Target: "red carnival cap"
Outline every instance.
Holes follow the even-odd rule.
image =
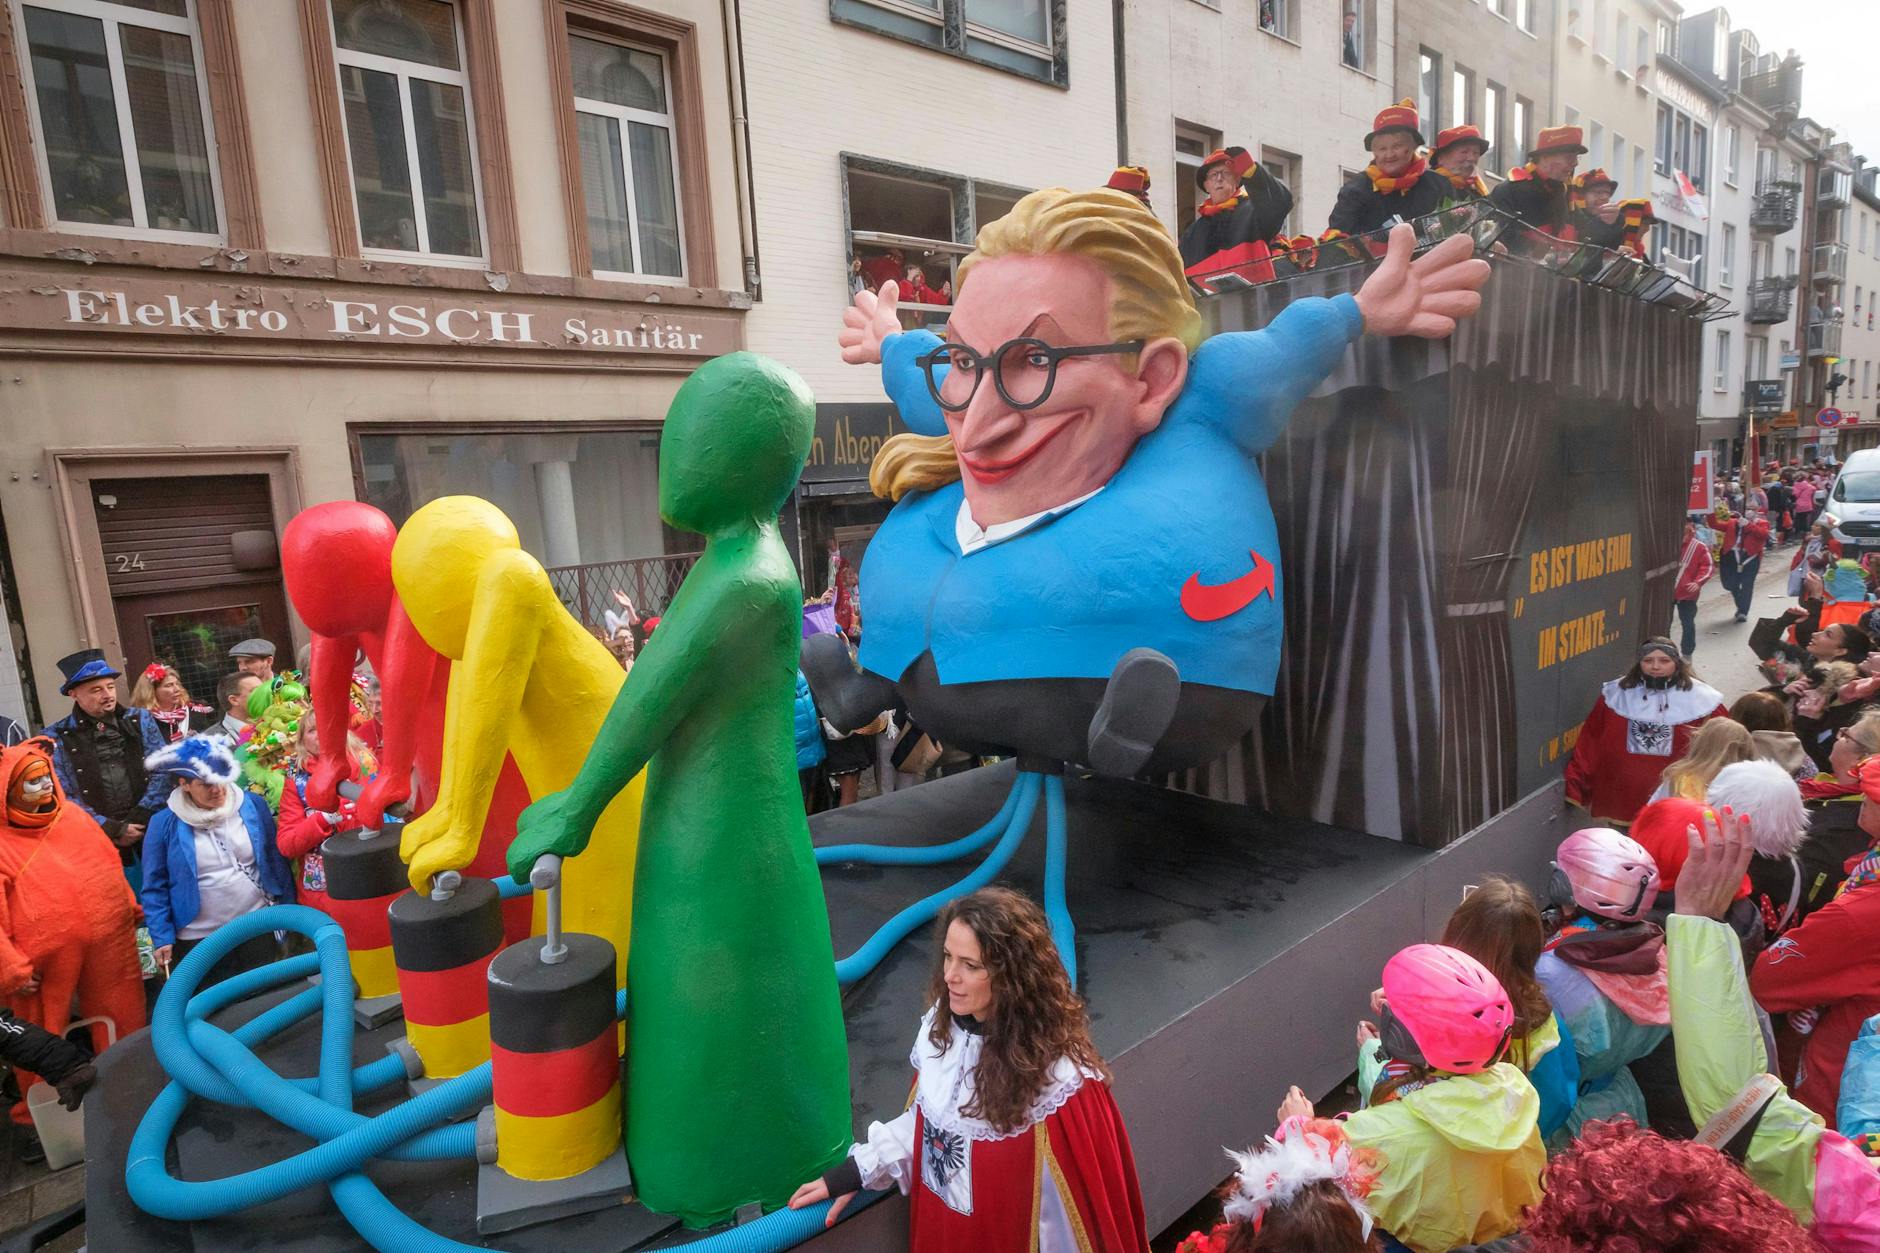
[[[1689,853],[1688,828],[1695,826],[1701,835],[1707,838],[1706,816],[1711,812],[1703,803],[1682,798],[1665,798],[1646,805],[1634,819],[1627,834],[1651,855],[1659,871],[1659,887],[1672,892]],[[1735,895],[1738,900],[1749,895],[1752,886],[1746,874]]]
[[[1595,186],[1603,185],[1616,190],[1618,185],[1617,180],[1612,177],[1602,168],[1595,168],[1577,176],[1574,181],[1576,186],[1583,190],[1588,190]]]
[[[1464,141],[1476,143],[1485,154],[1490,146],[1477,127],[1472,125],[1464,125],[1446,129],[1439,132],[1435,145],[1430,154],[1432,158],[1438,157],[1447,149]]]
[[[1106,188],[1125,192],[1146,200],[1151,181],[1149,172],[1146,167],[1138,165],[1125,165],[1116,168],[1105,184]]]
[[[1553,152],[1570,151],[1577,154],[1586,154],[1588,150],[1583,143],[1583,130],[1577,126],[1561,126],[1541,129],[1533,148],[1527,154],[1530,160]]]
[[[1420,132],[1420,118],[1412,99],[1406,98],[1396,105],[1388,106],[1375,116],[1372,132],[1365,136],[1364,145],[1368,149],[1375,138],[1382,134],[1397,132],[1406,132],[1413,136],[1419,146],[1424,142]]]

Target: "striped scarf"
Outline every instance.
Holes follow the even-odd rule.
[[[1473,191],[1477,196],[1485,198],[1488,194],[1488,189],[1483,179],[1478,175],[1464,176],[1453,173],[1438,166],[1436,172],[1446,178],[1456,191]]]
[[[1247,200],[1247,190],[1243,187],[1236,191],[1234,196],[1224,202],[1204,201],[1196,210],[1200,216],[1209,217],[1231,212],[1239,208]]]
[[[1426,159],[1418,157],[1399,176],[1386,176],[1375,163],[1368,165],[1366,171],[1375,192],[1381,195],[1395,194],[1406,194],[1418,181],[1428,168]]]
[[[1847,878],[1836,892],[1836,899],[1854,890],[1876,883],[1880,883],[1880,847],[1870,849],[1855,862]]]

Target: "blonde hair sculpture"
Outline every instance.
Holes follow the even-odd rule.
[[[957,289],[962,292],[975,265],[982,259],[1004,256],[1069,253],[1089,258],[1111,279],[1110,331],[1116,341],[1176,338],[1191,351],[1201,342],[1201,320],[1189,290],[1176,242],[1158,218],[1134,196],[1107,188],[1076,192],[1054,187],[1023,196],[1009,213],[980,229],[973,252],[958,266]],[[908,491],[935,489],[961,477],[951,437],[903,433],[886,441],[871,465],[870,486],[875,495],[897,501]],[[1134,358],[1124,358],[1124,369],[1134,368]]]

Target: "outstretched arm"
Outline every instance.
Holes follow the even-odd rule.
[[[533,669],[546,613],[561,610],[542,568],[524,552],[511,550],[489,558],[477,581],[463,658],[452,669],[446,713],[442,773],[436,802],[428,812],[405,825],[400,851],[416,891],[429,891],[431,875],[467,866],[477,851],[497,779],[515,727],[526,684]]]
[[[728,580],[723,570],[705,570],[703,561],[683,586],[621,688],[574,780],[564,790],[536,800],[518,819],[516,838],[509,847],[508,864],[517,881],[525,881],[536,860],[548,852],[570,857],[583,852],[607,804],[641,771],[712,686],[714,671],[746,664],[748,659],[728,643],[755,617],[749,606],[732,602],[741,585]]]
[[[844,312],[844,327],[837,335],[843,358],[849,364],[881,364],[884,387],[910,431],[925,437],[947,434],[944,415],[930,391],[917,359],[943,342],[930,331],[903,332],[897,315],[898,285],[889,280],[878,293],[865,291],[855,294],[853,306]]]
[[[419,728],[429,713],[422,707],[430,697],[437,668],[443,660],[420,635],[395,595],[382,649],[382,669],[379,676],[384,737],[380,752],[378,774],[363,790],[356,809],[361,825],[375,829],[381,825],[384,809],[408,799],[417,749]]]

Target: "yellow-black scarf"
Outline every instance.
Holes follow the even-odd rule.
[[[1393,177],[1385,175],[1375,163],[1368,165],[1366,171],[1375,192],[1379,194],[1406,194],[1428,169],[1427,160],[1419,156],[1400,175]]]

